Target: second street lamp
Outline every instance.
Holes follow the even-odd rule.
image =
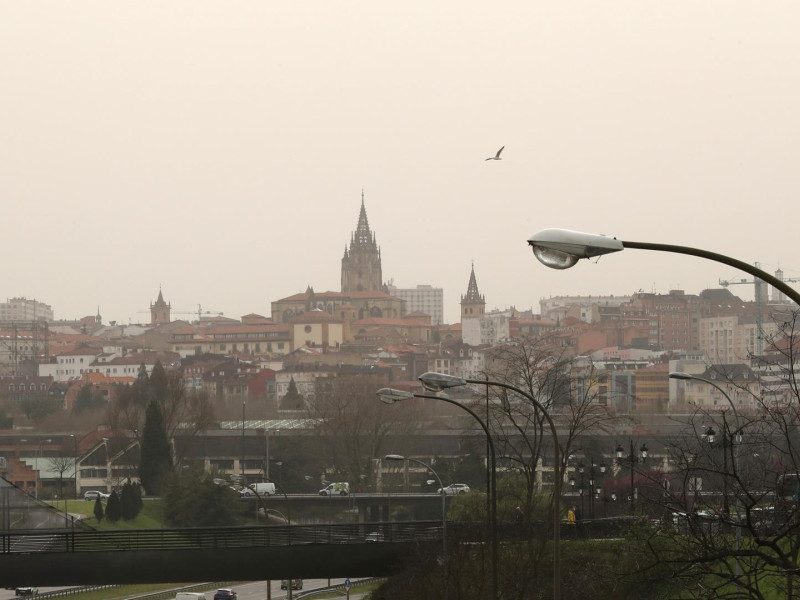
[[[553,438],[554,458],[554,486],[552,506],[553,532],[553,598],[559,600],[561,596],[560,551],[560,526],[561,490],[562,478],[560,446],[554,421],[549,413],[541,403],[532,395],[513,385],[487,379],[481,380],[466,379],[434,372],[426,372],[418,378],[427,390],[438,393],[450,388],[474,384],[498,387],[512,391],[524,397],[540,411],[548,423]],[[494,519],[496,524],[496,471],[492,469],[493,478],[492,482]],[[486,427],[487,437],[491,439],[490,433]],[[496,539],[495,541],[495,566],[496,564]],[[497,593],[497,584],[495,580],[495,590]]]
[[[448,555],[446,529],[446,492],[441,479],[431,465],[417,459],[395,454],[387,454],[383,459],[391,461],[410,461],[419,464],[432,473],[438,482],[442,504],[441,508],[442,520],[443,557],[444,581],[444,599],[449,600],[448,565]]]
[[[489,532],[492,556],[492,599],[498,600],[498,569],[496,501],[495,487],[496,459],[495,447],[487,424],[471,409],[443,395],[418,394],[390,388],[382,388],[376,392],[381,401],[387,404],[391,404],[413,398],[421,398],[442,401],[456,406],[469,413],[481,426],[486,436],[490,452],[489,461],[489,467],[491,471],[492,490],[487,490],[491,499],[489,522]]]

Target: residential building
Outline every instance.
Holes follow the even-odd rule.
[[[434,287],[430,285],[418,285],[414,288],[399,288],[389,283],[387,287],[390,294],[405,301],[405,309],[407,313],[421,312],[430,316],[432,325],[442,325],[444,320],[443,297],[443,289]]]

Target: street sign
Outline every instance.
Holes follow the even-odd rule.
[[[348,577],[344,582],[345,590],[349,592],[351,585],[351,581]]]

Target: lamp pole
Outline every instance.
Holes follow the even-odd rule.
[[[431,465],[417,459],[394,454],[387,454],[384,459],[392,461],[412,461],[422,466],[432,473],[438,482],[442,503],[442,524],[443,552],[444,586],[444,600],[449,600],[448,554],[446,528],[446,493],[441,479]]]
[[[509,390],[524,397],[540,410],[547,421],[553,438],[554,458],[554,489],[552,507],[553,531],[553,596],[555,600],[559,600],[561,596],[560,573],[560,511],[562,480],[561,459],[560,446],[554,421],[544,406],[532,395],[515,386],[498,381],[465,379],[439,373],[429,372],[422,375],[418,378],[429,391],[440,392],[452,387],[457,387],[469,384],[489,385]],[[496,520],[496,472],[493,470],[494,517]]]
[[[731,436],[731,450],[733,470],[736,474],[737,466],[736,462],[737,455],[734,436],[741,436],[741,432],[744,426],[740,422],[739,415],[734,402],[725,389],[714,381],[703,377],[683,372],[670,372],[668,378],[683,381],[689,381],[693,380],[705,383],[717,389],[727,401],[731,408],[734,415],[736,427],[735,434]],[[737,550],[741,549],[741,527],[739,522],[738,499],[734,499],[737,509],[736,537],[737,541]],[[727,489],[727,464],[725,461],[723,477],[723,481],[725,485],[724,500],[724,510],[726,514],[728,510]],[[723,412],[723,452],[727,454],[727,437],[729,434]],[[737,575],[741,575],[741,564],[737,557],[736,568]],[[713,444],[713,432],[709,437]],[[727,461],[727,457],[724,453],[724,460]]]
[[[245,472],[244,462],[245,450],[245,429],[246,407],[246,401],[242,401],[242,429],[240,461],[240,466],[241,484],[243,487],[246,485]]]
[[[487,437],[490,453],[489,457],[491,473],[492,488],[489,492],[492,500],[489,518],[489,530],[492,558],[492,599],[498,600],[498,573],[497,550],[497,523],[495,475],[496,471],[496,454],[494,444],[487,424],[470,408],[443,395],[419,394],[388,388],[382,388],[376,393],[382,402],[389,404],[413,398],[421,398],[442,401],[458,407],[467,412],[479,423]]]
[[[630,446],[629,455],[625,458],[623,446],[619,443],[615,450],[615,455],[620,466],[625,461],[629,463],[630,469],[630,503],[631,513],[635,515],[636,507],[636,495],[634,476],[635,464],[641,459],[642,463],[647,459],[648,453],[647,445],[643,443],[639,451],[640,459],[634,454],[634,445],[632,440],[630,440]]]

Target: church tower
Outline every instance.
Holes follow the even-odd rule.
[[[461,295],[461,318],[476,318],[483,316],[485,309],[485,297],[479,293],[473,263],[466,295]]]
[[[170,324],[170,316],[171,304],[169,304],[164,301],[161,289],[159,289],[158,297],[156,302],[150,304],[151,318],[151,325],[155,325]]]
[[[481,320],[485,312],[485,297],[479,293],[473,263],[472,267],[466,295],[461,295],[461,311],[462,341],[467,344],[475,346],[482,344],[481,324]]]
[[[345,293],[366,291],[375,292],[383,291],[381,260],[380,250],[376,243],[374,234],[370,231],[364,201],[364,195],[362,190],[362,202],[356,231],[351,235],[350,246],[346,248],[342,259],[341,276],[341,292]]]

